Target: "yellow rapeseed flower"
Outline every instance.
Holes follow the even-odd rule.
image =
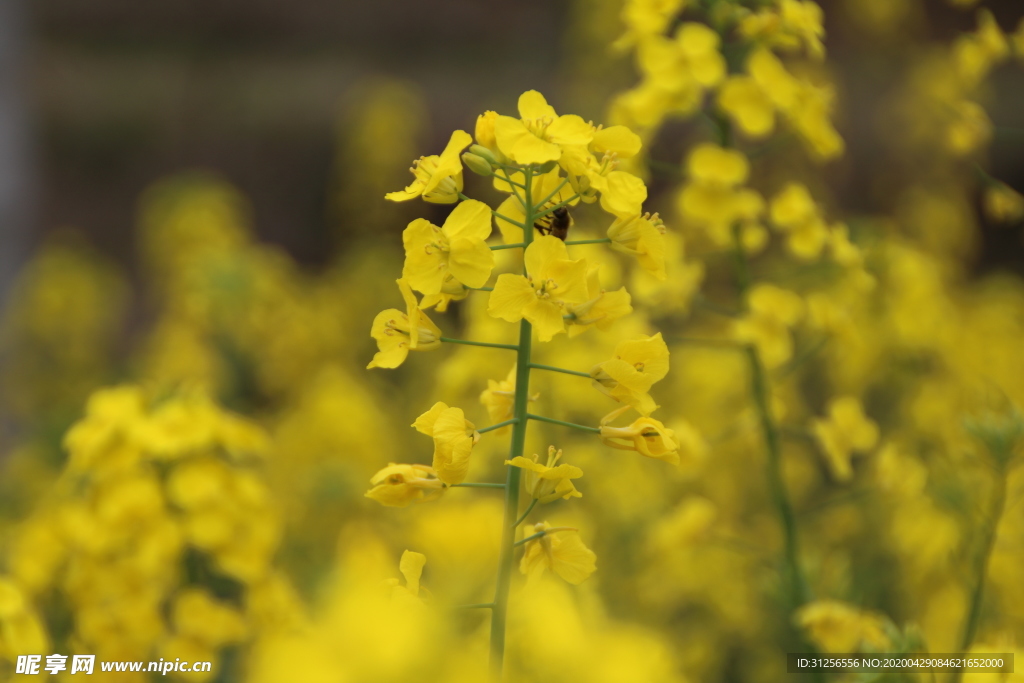
[[[596,365],[590,372],[596,388],[610,397],[634,408],[643,416],[647,416],[658,407],[648,393],[652,385],[665,377],[669,369],[669,351],[659,331],[656,335],[633,340],[621,342],[616,346],[614,358]]]
[[[561,498],[582,497],[582,493],[577,490],[571,480],[583,476],[583,471],[578,467],[558,462],[562,455],[562,449],[556,450],[554,446],[549,446],[546,464],[541,464],[537,453],[530,458],[519,456],[505,461],[505,465],[512,465],[525,470],[525,490],[540,503],[548,503]]]
[[[420,582],[426,562],[426,556],[417,552],[405,550],[402,555],[400,562],[399,569],[405,580],[404,586],[395,578],[389,579],[384,582],[385,586],[391,589],[391,599],[402,603],[421,604],[424,597],[429,597],[430,593]]]
[[[983,197],[983,207],[988,218],[996,223],[1013,224],[1024,218],[1024,196],[1004,183],[998,182],[986,187]]]
[[[675,439],[675,433],[658,420],[642,415],[627,427],[613,427],[608,424],[632,407],[627,405],[608,414],[601,421],[599,438],[606,445],[615,449],[635,451],[647,457],[661,460],[675,465],[679,465],[678,444]]]
[[[507,116],[498,116],[494,121],[495,140],[499,150],[517,164],[541,164],[559,159],[562,153],[562,145],[588,145],[593,138],[593,127],[577,115],[558,115],[541,93],[531,89],[520,96],[518,103],[520,119]]]
[[[787,235],[787,245],[791,253],[796,257],[807,260],[817,258],[830,238],[828,228],[807,188],[803,184],[794,182],[789,184],[773,198],[770,204],[770,215],[773,225],[781,232]]]
[[[847,481],[852,477],[851,456],[854,451],[865,451],[874,447],[878,441],[879,433],[877,425],[864,415],[860,401],[853,397],[842,397],[831,400],[829,407],[829,416],[827,420],[816,419],[813,424],[813,431],[821,446],[830,470],[839,481]]]
[[[721,246],[732,245],[732,227],[736,222],[753,222],[763,211],[764,201],[758,193],[750,189],[741,187],[749,175],[749,164],[745,156],[736,150],[724,149],[711,143],[703,143],[693,148],[687,160],[687,169],[690,181],[679,196],[679,208],[684,217],[690,222],[704,229],[714,243]]]
[[[754,344],[757,348],[762,360],[767,367],[774,368],[786,362],[792,356],[793,344],[790,329],[802,318],[804,311],[804,303],[798,295],[769,284],[763,283],[752,288],[748,300],[748,314],[734,324],[734,335],[740,341]]]
[[[623,217],[617,217],[608,229],[607,235],[611,240],[612,249],[636,256],[640,266],[663,282],[666,278],[665,268],[666,252],[664,235],[665,227],[657,213],[653,214],[646,213]]]
[[[449,276],[453,277],[457,282],[472,288],[479,288],[486,284],[494,265],[493,253],[485,242],[491,232],[491,209],[484,203],[474,200],[468,200],[459,204],[445,220],[443,227],[439,227],[422,218],[412,221],[402,234],[406,255],[403,277],[412,287],[426,295],[440,294]]]
[[[872,649],[884,651],[891,643],[885,633],[885,618],[878,614],[862,610],[852,605],[834,600],[818,600],[805,605],[797,611],[794,618],[798,625],[806,630],[811,641],[825,652],[832,653],[844,653],[855,652],[865,645],[869,645]]]
[[[468,473],[471,452],[474,445],[479,441],[480,437],[472,423],[466,420],[462,409],[449,406],[442,402],[437,402],[429,410],[418,417],[412,426],[420,432],[432,437],[434,444],[434,450],[432,466],[440,480],[449,485],[457,484],[464,481]]]
[[[422,157],[410,169],[416,179],[403,190],[385,194],[386,199],[397,202],[410,200],[421,196],[425,201],[433,203],[456,203],[459,199],[458,195],[463,190],[463,172],[460,154],[472,141],[472,137],[463,130],[455,130],[441,155]]]
[[[512,323],[525,318],[533,324],[541,341],[550,341],[553,336],[565,330],[564,316],[566,304],[581,303],[587,301],[586,263],[582,260],[569,260],[566,245],[554,236],[546,235],[538,238],[526,248],[524,257],[527,275],[507,274],[499,275],[489,298],[488,313]]]
[[[440,347],[441,331],[418,306],[415,295],[404,278],[397,281],[407,307],[407,313],[394,309],[387,309],[381,312],[375,317],[371,330],[371,335],[377,342],[379,350],[366,368],[396,368],[404,362],[410,350],[431,350]]]
[[[588,578],[596,569],[596,555],[584,544],[576,529],[551,527],[547,522],[541,522],[525,529],[529,536],[543,531],[547,533],[527,543],[520,564],[520,570],[530,581],[534,581],[547,570],[552,571],[567,582],[578,585]]]
[[[575,337],[593,326],[606,331],[614,321],[632,312],[631,297],[625,287],[612,291],[606,291],[601,287],[599,274],[600,268],[595,266],[587,274],[587,299],[582,303],[566,305],[566,322],[569,326],[569,337]]]
[[[515,380],[516,366],[513,366],[505,380],[496,381],[488,379],[488,387],[480,395],[480,401],[486,408],[492,423],[498,423],[511,419],[514,415]],[[495,431],[495,433],[507,432],[511,426],[506,426]],[[534,394],[529,397],[528,401],[535,401],[540,394]]]
[[[438,477],[433,468],[419,464],[411,465],[390,463],[387,467],[380,470],[371,478],[372,488],[364,495],[384,505],[392,507],[405,507],[412,503],[425,502],[438,498],[444,490],[445,485]]]

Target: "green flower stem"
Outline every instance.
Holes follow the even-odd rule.
[[[977,553],[974,558],[972,570],[974,584],[972,588],[968,612],[960,642],[960,652],[968,652],[973,644],[979,623],[984,594],[985,582],[999,524],[1005,510],[1007,489],[1006,465],[1000,465],[996,472],[996,479],[981,532],[981,538]],[[962,671],[958,671],[953,677],[954,683],[959,682]]]
[[[783,477],[779,430],[770,411],[770,394],[767,374],[756,346],[748,345],[745,350],[750,374],[752,396],[761,428],[767,456],[767,471],[770,494],[783,528],[784,542],[784,578],[790,610],[794,610],[809,601],[809,592],[799,561],[799,542],[795,516]],[[740,292],[741,305],[745,307],[746,295],[750,285],[749,270],[738,224],[733,229],[737,279]]]
[[[525,416],[529,419],[568,427],[599,434],[601,430],[596,427],[591,427],[572,423],[533,414],[528,414]]]
[[[538,499],[534,498],[524,512],[520,516],[513,524],[513,529],[517,528],[529,515],[537,504]]]
[[[507,485],[504,483],[495,483],[473,482],[464,482],[458,484],[450,485],[449,488],[457,487],[474,488],[488,488],[503,489]]]
[[[542,207],[544,206],[555,197],[568,182],[568,177],[562,179],[562,181],[550,194],[541,201],[537,203],[537,206]],[[535,219],[540,217],[538,214]]]
[[[489,245],[489,247],[492,251],[497,250],[501,250],[508,249],[525,247],[527,245],[524,243],[513,243],[511,244],[493,245]]]
[[[491,609],[494,607],[494,603],[476,603],[474,604],[460,605],[455,607],[454,609]]]
[[[580,194],[576,194],[571,197],[535,214],[533,217],[534,223],[537,220],[546,216],[561,208],[569,206],[570,202],[580,197]]]
[[[520,348],[516,345],[495,343],[481,342],[466,340],[462,340],[444,337],[440,337],[441,342],[483,347],[492,348],[499,348],[513,350],[517,350]]]
[[[525,224],[522,223],[504,215],[492,209],[492,215],[497,218],[519,227],[525,230]]]
[[[540,538],[546,535],[548,531],[540,531],[522,539],[514,543],[516,547],[523,545],[532,540]]]
[[[502,428],[502,427],[517,423],[518,419],[514,417],[513,418],[498,423],[481,429],[477,430],[477,433],[482,434],[486,433],[490,431]]]
[[[693,303],[697,306],[701,308],[725,317],[731,318],[735,318],[739,316],[739,312],[720,305],[710,300],[701,293],[693,297]]]
[[[472,287],[463,285],[467,289],[477,291],[482,291],[489,292],[493,291],[493,287]]]
[[[516,527],[511,523],[519,517],[519,504],[521,469],[509,464],[506,469],[505,494],[501,542],[490,636],[490,663],[495,682],[501,682],[504,659],[506,626],[509,594],[514,562]],[[532,346],[532,325],[524,318],[520,324],[520,334],[518,347],[513,408],[513,416],[517,421],[513,426],[508,460],[523,456],[527,425]],[[525,225],[532,225],[534,221],[534,207],[531,194],[532,168],[528,167],[524,169],[525,183],[524,191]],[[533,230],[524,228],[524,246],[528,246],[533,238]]]
[[[596,239],[576,240],[564,242],[567,246],[576,245],[592,244],[605,243],[610,243],[612,240],[609,238],[599,238],[601,239]]]
[[[785,378],[797,370],[807,362],[817,355],[819,351],[827,345],[829,337],[823,336],[813,344],[805,349],[795,357],[783,366],[775,371],[774,376],[777,379]]]
[[[581,372],[558,367],[532,363],[531,367],[535,369],[540,369],[588,378],[592,378],[589,373]]]

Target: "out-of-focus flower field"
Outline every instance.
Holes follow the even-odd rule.
[[[822,8],[809,0],[595,0],[570,4],[564,89],[507,93],[425,148],[419,133],[426,106],[418,89],[385,78],[365,85],[339,128],[331,206],[345,228],[344,247],[314,270],[254,236],[252,208],[240,191],[212,172],[182,172],[154,183],[137,201],[138,275],[132,278],[81,237],[60,234],[42,245],[20,276],[2,322],[0,379],[7,449],[0,462],[0,680],[30,680],[14,671],[18,654],[95,654],[99,660],[210,660],[212,673],[169,673],[179,680],[263,683],[488,681],[499,623],[507,681],[677,682],[783,681],[787,652],[1006,652],[1024,656],[1024,357],[1024,198],[991,162],[1024,154],[1024,112],[1013,104],[1024,83],[1024,7],[995,14],[975,0],[944,3],[971,28],[940,36],[921,29],[925,4],[904,0],[849,0],[842,5],[846,41],[876,46],[880,62],[850,68],[872,50],[831,57]],[[871,90],[879,72],[870,120],[851,119],[848,98]],[[611,69],[631,73],[626,88],[607,93],[602,76]],[[147,681],[151,673],[95,672],[95,680]],[[964,674],[964,681],[1020,681],[1024,674]],[[835,169],[853,156],[863,188]],[[1010,258],[984,257],[995,242]]]

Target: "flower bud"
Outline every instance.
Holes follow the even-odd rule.
[[[469,170],[478,175],[485,177],[489,177],[493,175],[492,167],[484,157],[468,152],[461,154],[462,161]]]

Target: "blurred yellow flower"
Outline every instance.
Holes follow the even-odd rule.
[[[445,484],[438,477],[434,469],[425,465],[415,464],[410,465],[390,463],[387,467],[380,470],[374,475],[370,482],[373,487],[364,495],[388,507],[405,507],[414,502],[426,502],[436,499],[444,492]]]
[[[648,393],[652,385],[665,377],[669,369],[669,350],[660,333],[635,340],[621,342],[616,346],[614,358],[596,365],[590,372],[594,385],[597,389],[615,400],[633,407],[643,416],[648,416],[658,407]]]
[[[494,132],[497,145],[501,152],[518,164],[542,164],[549,161],[556,161],[561,157],[563,145],[588,145],[593,138],[594,128],[577,115],[558,115],[541,93],[531,89],[521,95],[518,102],[520,119],[507,116],[498,116],[494,122]]]
[[[429,410],[418,417],[412,426],[419,432],[432,437],[434,444],[434,450],[432,467],[440,480],[449,485],[461,483],[467,476],[472,448],[480,440],[480,435],[473,424],[465,419],[462,409],[449,406],[442,402],[437,402]]]
[[[787,246],[794,256],[806,260],[817,258],[828,241],[829,237],[828,227],[821,217],[817,206],[806,187],[800,183],[790,183],[771,200],[769,212],[773,225],[781,232],[787,235]]]
[[[856,652],[866,645],[877,651],[888,647],[891,643],[885,633],[886,618],[881,615],[865,611],[843,602],[831,600],[819,600],[802,606],[794,616],[797,625],[806,630],[811,641],[824,651],[830,653],[849,653]]]
[[[878,441],[879,433],[877,425],[864,415],[860,401],[854,397],[847,396],[831,399],[829,406],[829,416],[827,420],[814,420],[812,428],[821,446],[830,469],[835,477],[841,481],[847,481],[852,477],[851,456],[854,451],[865,451],[874,447]]]
[[[582,260],[569,260],[566,245],[555,236],[545,235],[538,238],[526,248],[524,258],[527,272],[526,276],[506,273],[499,275],[489,298],[488,314],[513,323],[525,318],[534,325],[540,341],[550,341],[554,335],[565,330],[564,316],[566,304],[587,301],[586,262]]]
[[[429,591],[420,584],[423,569],[426,563],[426,556],[420,553],[404,549],[400,562],[399,569],[405,579],[405,586],[401,585],[399,580],[394,578],[385,581],[385,586],[391,589],[391,599],[403,603],[422,604],[423,598],[429,596]]]
[[[762,283],[755,286],[750,292],[748,299],[748,312],[745,317],[734,323],[734,335],[737,340],[755,345],[765,365],[770,368],[777,367],[791,358],[793,350],[793,345],[790,329],[803,317],[804,305],[802,300],[798,295],[769,284]]]
[[[475,200],[467,200],[459,204],[451,213],[440,228],[422,218],[414,220],[408,225],[403,234],[406,259],[403,271],[403,277],[411,287],[427,295],[439,294],[450,276],[458,282],[471,288],[479,288],[486,284],[494,264],[494,256],[485,241],[491,232],[491,210],[487,205]]]
[[[386,199],[397,202],[410,200],[421,196],[426,202],[448,204],[457,202],[463,187],[463,172],[460,154],[472,141],[472,137],[464,131],[458,129],[452,133],[450,140],[441,154],[423,157],[416,161],[410,170],[416,179],[403,190],[385,194]]]
[[[405,279],[398,279],[397,283],[407,306],[407,313],[394,309],[387,309],[376,315],[371,328],[371,335],[377,342],[379,350],[366,368],[396,368],[404,362],[410,350],[430,350],[438,348],[441,344],[441,331],[420,308],[412,291]]]
[[[513,366],[505,380],[496,381],[488,379],[488,387],[480,395],[480,402],[486,407],[492,423],[502,422],[512,418],[514,409],[515,384],[516,366]],[[494,430],[496,434],[510,431],[510,425]],[[528,401],[536,401],[540,394],[534,394],[529,397]]]
[[[505,465],[512,465],[525,470],[525,490],[540,503],[548,503],[561,498],[583,497],[570,480],[584,476],[580,468],[566,464],[557,464],[562,455],[562,449],[556,450],[554,446],[549,446],[546,464],[541,464],[537,453],[530,458],[519,456],[505,461]]]
[[[534,581],[547,570],[553,572],[566,581],[578,586],[596,570],[596,556],[583,542],[576,529],[553,527],[546,522],[540,522],[530,527],[524,527],[528,536],[544,532],[544,534],[526,543],[524,553],[520,563],[520,570],[530,581]]]
[[[983,206],[986,216],[994,222],[1004,224],[1013,224],[1024,218],[1024,196],[1004,183],[998,182],[988,185],[985,189],[983,196]]]

